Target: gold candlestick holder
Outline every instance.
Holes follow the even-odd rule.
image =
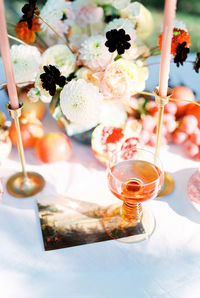
[[[162,127],[163,123],[164,109],[165,105],[169,102],[169,99],[173,92],[174,91],[170,88],[168,88],[168,92],[166,97],[163,97],[159,96],[159,89],[157,86],[153,91],[154,97],[155,95],[155,100],[158,105],[159,109],[158,114],[157,126],[156,137],[156,145],[155,149],[154,162],[156,162],[158,155],[160,146],[160,142],[162,133]],[[164,179],[164,184],[162,189],[158,196],[159,197],[165,196],[169,194],[173,191],[174,187],[174,183],[173,178],[169,174],[165,172]]]
[[[34,172],[27,172],[25,166],[25,159],[20,128],[19,122],[19,118],[21,115],[21,111],[23,107],[23,103],[19,101],[19,108],[15,109],[11,108],[10,104],[7,104],[6,106],[11,116],[14,120],[16,129],[17,137],[17,143],[18,151],[22,167],[22,172],[19,172],[11,176],[8,180],[6,185],[7,189],[7,190],[12,196],[20,198],[24,198],[32,196],[38,193],[43,189],[45,185],[45,181],[43,177],[39,174]]]

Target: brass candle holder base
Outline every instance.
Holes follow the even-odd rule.
[[[43,189],[45,185],[45,181],[43,177],[39,174],[34,172],[26,172],[25,165],[25,159],[23,146],[22,141],[20,128],[19,123],[19,118],[21,115],[21,110],[23,107],[23,103],[19,101],[19,108],[15,109],[11,109],[13,108],[8,104],[6,106],[12,118],[14,119],[15,123],[16,130],[17,136],[17,142],[18,152],[19,154],[22,167],[22,172],[17,173],[11,176],[8,180],[6,185],[8,193],[10,193],[12,196],[20,198],[24,198],[32,196],[38,193]]]
[[[164,176],[164,183],[163,187],[157,197],[161,197],[169,195],[173,190],[174,188],[174,181],[172,177],[172,176],[167,173],[165,173]]]
[[[24,198],[36,195],[37,193],[41,192],[45,185],[45,181],[43,177],[39,174],[34,172],[27,172],[27,176],[25,179],[23,172],[20,172],[15,174],[9,178],[6,185],[8,193],[15,197],[22,198]]]

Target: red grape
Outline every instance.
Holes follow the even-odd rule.
[[[200,145],[200,129],[196,129],[190,136],[190,141],[196,145]]]
[[[189,144],[186,148],[186,152],[189,157],[193,157],[197,155],[199,152],[199,147],[197,145],[190,143],[192,144]]]
[[[188,136],[186,133],[177,129],[174,133],[173,136],[174,143],[178,144],[182,144],[183,143],[187,140]]]
[[[177,111],[177,107],[175,103],[173,102],[168,102],[165,106],[164,108],[164,112],[167,114],[171,114],[175,115]]]
[[[141,120],[141,121],[143,129],[149,131],[153,131],[154,128],[156,124],[155,118],[149,115],[144,116]]]
[[[192,115],[188,115],[184,117],[179,128],[182,131],[189,135],[193,133],[196,129],[198,125],[198,121],[196,117]]]
[[[158,106],[155,101],[149,101],[146,105],[146,111],[153,116],[156,116],[158,112]]]
[[[142,130],[140,134],[140,140],[143,144],[147,144],[149,142],[150,138],[150,132],[145,130]]]
[[[164,119],[163,123],[165,127],[167,132],[170,133],[171,133],[176,129],[176,125],[175,116],[171,114],[166,114],[164,115]]]

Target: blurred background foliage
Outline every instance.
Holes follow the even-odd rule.
[[[195,52],[200,51],[200,0],[177,0],[177,9],[176,18],[181,21],[185,23],[191,36],[192,47],[191,48],[191,52]],[[160,32],[162,27],[163,17],[164,0],[137,0],[148,8],[151,12],[153,16],[154,22],[154,29],[151,36],[146,40],[147,44],[151,47],[157,45],[158,38],[157,37]],[[21,8],[26,1],[16,0],[4,0],[6,7],[6,14],[8,26],[9,33],[15,35],[14,30],[14,26],[21,16]],[[38,8],[47,1],[45,0],[38,0]]]

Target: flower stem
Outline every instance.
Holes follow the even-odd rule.
[[[41,16],[37,16],[42,22],[46,24],[49,28],[50,29],[55,33],[58,38],[64,42],[64,43],[73,54],[73,52],[71,48],[64,38],[58,33],[56,32],[54,28],[45,21]]]
[[[157,50],[161,47],[158,46],[156,46],[152,48],[151,47],[150,52],[154,52],[152,51]]]
[[[24,45],[28,45],[28,44],[17,38],[9,34],[8,35],[9,38],[18,42]]]
[[[16,81],[16,85],[18,85],[20,87],[21,84],[22,86],[26,84],[27,85],[33,84],[35,82],[33,81],[25,81],[27,82],[23,82],[17,83]],[[0,89],[3,87],[7,86],[7,83],[4,83],[0,84]]]
[[[180,101],[181,103],[181,101],[189,103],[192,103],[198,106],[200,106],[200,102],[199,104],[198,102],[185,99],[183,99],[171,98],[170,96],[170,100],[173,101]],[[143,91],[139,92],[136,93],[138,94],[146,95],[150,96],[154,96],[154,94],[149,92]]]

